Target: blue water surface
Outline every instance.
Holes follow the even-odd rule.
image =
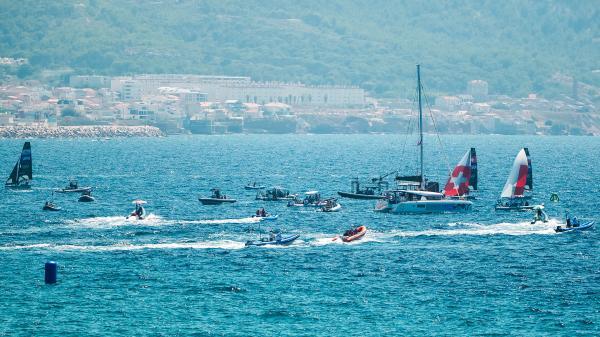
[[[295,192],[317,189],[325,196],[334,196],[338,190],[349,190],[351,177],[370,177],[399,168],[411,175],[418,166],[416,141],[401,135],[230,135],[118,139],[33,139],[34,189],[29,192],[0,190],[0,335],[14,336],[151,335],[161,336],[216,335],[236,336],[431,335],[598,335],[600,331],[600,265],[597,228],[589,232],[556,234],[552,228],[564,222],[564,211],[589,219],[598,219],[600,138],[583,137],[451,136],[425,138],[425,168],[430,179],[445,182],[449,168],[472,146],[477,147],[480,181],[472,214],[417,215],[393,215],[373,212],[374,202],[340,199],[343,209],[338,213],[323,213],[310,209],[290,209],[283,203],[254,201],[254,192],[242,189],[249,182],[284,186]],[[531,213],[495,212],[493,207],[517,152],[524,146],[529,147],[533,161],[535,200],[545,203],[552,219],[549,223],[530,225]],[[95,203],[79,203],[75,194],[53,195],[62,212],[43,212],[42,207],[54,188],[66,186],[69,177],[77,177],[81,185],[94,185]],[[292,246],[244,248],[244,242],[273,227],[302,235]],[[0,140],[0,170],[8,177],[22,146],[23,140]],[[209,194],[213,186],[238,199],[234,205],[202,206],[196,197]],[[348,244],[331,239],[352,225],[366,225],[369,231],[363,240]],[[125,220],[135,198],[145,199],[150,216],[143,221]],[[44,285],[43,264],[50,259],[59,262],[58,284]],[[259,206],[281,216],[275,223],[257,222],[249,218]],[[550,192],[558,192],[560,203],[549,202]]]

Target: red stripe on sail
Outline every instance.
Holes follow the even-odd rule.
[[[515,187],[514,194],[516,196],[522,196],[524,193],[524,188],[526,184],[527,180],[528,170],[528,166],[526,165],[520,165],[519,170],[519,174],[517,182]]]

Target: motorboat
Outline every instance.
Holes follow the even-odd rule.
[[[198,200],[204,205],[217,205],[227,203],[234,203],[238,200],[230,198],[226,195],[221,193],[220,189],[214,188],[210,190],[212,193],[211,197],[198,197]]]
[[[255,181],[253,184],[249,184],[244,187],[247,190],[261,190],[265,188],[265,186],[263,185],[257,185]]]
[[[341,204],[339,204],[335,198],[324,199],[323,201],[325,204],[319,209],[323,212],[338,212],[341,208]]]
[[[279,233],[278,236],[261,238],[258,240],[250,240],[245,243],[245,247],[254,246],[277,245],[288,245],[300,237],[296,234],[285,236],[281,236]]]
[[[61,209],[61,208],[57,206],[51,201],[48,201],[44,204],[43,209],[43,210],[48,211],[60,211]]]
[[[30,142],[25,142],[24,144],[19,158],[5,183],[5,188],[16,189],[31,189],[32,173],[32,159],[31,146]]]
[[[583,231],[591,229],[594,225],[596,221],[589,221],[582,224],[576,225],[566,226],[568,227],[557,226],[555,229],[556,232],[568,232],[579,231]]]
[[[95,201],[95,198],[91,195],[91,191],[84,191],[81,195],[78,200],[80,202],[91,202]]]
[[[71,179],[66,187],[56,190],[56,192],[61,193],[79,193],[88,192],[92,190],[92,187],[88,186],[86,187],[82,187],[78,185],[78,181],[74,179]]]
[[[304,197],[301,201],[299,198],[289,201],[287,206],[292,207],[320,207],[325,206],[326,202],[323,200],[321,198],[319,191],[314,190],[305,192]]]
[[[269,201],[294,200],[298,196],[295,194],[291,194],[286,188],[276,186],[263,191],[259,191],[256,196],[256,200]]]

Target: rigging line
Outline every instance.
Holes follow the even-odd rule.
[[[404,158],[405,151],[406,149],[406,145],[408,140],[408,136],[412,134],[413,130],[413,111],[411,108],[407,127],[407,128],[406,132],[404,136],[404,142],[402,147],[401,156],[400,158]],[[416,96],[413,96],[413,101],[411,105],[413,106],[416,101]]]
[[[427,97],[427,94],[425,94],[425,89],[423,85],[422,88],[424,93],[423,95],[425,98],[426,105],[433,123],[434,129],[444,157],[447,168],[448,174],[449,175],[453,174],[450,168],[449,159],[447,155],[447,151],[445,150],[444,145],[441,139],[439,130],[432,111],[431,106]]]

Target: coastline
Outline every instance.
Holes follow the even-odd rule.
[[[91,138],[114,137],[157,137],[164,136],[164,133],[158,128],[151,126],[58,126],[54,127],[48,126],[0,126],[0,139],[7,138]]]

